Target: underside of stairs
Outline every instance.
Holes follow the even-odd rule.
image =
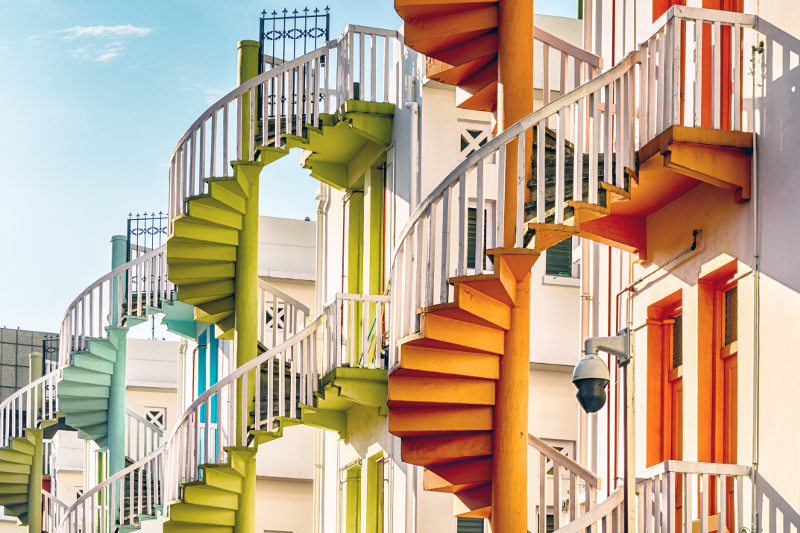
[[[17,517],[22,524],[27,524],[28,512],[28,498],[31,467],[32,463],[35,459],[36,439],[34,432],[39,430],[25,429],[23,437],[10,439],[9,447],[0,448],[0,506],[4,506],[6,515]],[[40,456],[38,460],[43,460]]]
[[[63,369],[63,379],[58,383],[57,392],[60,412],[64,414],[66,424],[78,431],[79,438],[96,442],[101,449],[108,445],[108,418],[109,400],[111,393],[111,377],[118,361],[126,356],[124,339],[128,328],[120,327],[107,327],[108,339],[89,339],[86,350],[72,352],[72,363]]]
[[[511,328],[511,310],[515,303],[518,271],[505,255],[494,255],[495,273],[451,278],[455,298],[450,302],[419,309],[420,331],[400,340],[400,365],[389,377],[388,401],[389,411],[389,431],[402,439],[402,459],[406,462],[425,467],[424,489],[454,494],[460,503],[458,516],[488,518],[491,513],[492,485],[492,438],[494,423],[496,381],[499,377],[500,359],[503,355],[505,334]]]
[[[497,104],[498,73],[497,68],[498,44],[498,0],[435,0],[431,3],[420,0],[395,0],[395,9],[404,21],[404,43],[427,56],[426,72],[429,78],[444,83],[457,86],[456,103],[458,107],[486,111],[495,111]]]

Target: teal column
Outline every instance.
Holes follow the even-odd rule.
[[[41,429],[34,429],[33,424],[29,421],[26,433],[33,437],[35,449],[32,458],[28,490],[28,529],[30,533],[40,533],[42,529],[42,487],[43,465],[43,437]],[[37,352],[29,354],[29,378],[31,383],[42,377],[42,365],[43,355]],[[27,409],[30,417],[38,407],[31,404]]]
[[[116,313],[113,309],[119,309],[114,305],[111,310],[116,316],[112,316],[112,326],[108,328],[108,339],[116,348],[116,360],[111,378],[108,413],[108,426],[109,476],[125,468],[125,436],[126,382],[126,338],[127,330],[121,327],[122,312]],[[116,235],[111,238],[112,249],[111,258],[112,270],[126,264],[128,243],[126,236]],[[123,275],[113,280],[114,284],[121,284],[122,299],[128,282]],[[115,289],[113,293],[115,298],[118,293]]]

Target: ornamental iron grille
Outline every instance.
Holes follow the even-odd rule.
[[[166,242],[168,222],[168,216],[161,211],[157,212],[138,214],[129,214],[127,224],[127,235],[128,247],[126,260],[130,261],[160,247]]]
[[[57,334],[46,334],[42,341],[43,366],[42,370],[44,376],[58,367],[59,337]]]
[[[330,18],[329,7],[326,6],[322,11],[318,8],[311,10],[307,7],[299,11],[295,9],[291,12],[286,8],[279,12],[274,10],[270,13],[265,10],[261,12],[259,36],[260,52],[259,73],[264,72],[266,64],[271,68],[306,54],[318,48],[330,39]]]

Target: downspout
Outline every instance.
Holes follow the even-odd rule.
[[[580,276],[581,288],[580,292],[581,306],[581,327],[580,338],[581,346],[583,346],[586,339],[590,337],[590,303],[591,299],[589,275],[592,271],[590,268],[590,242],[585,239],[581,239],[581,261]],[[580,440],[579,461],[583,466],[588,466],[588,415],[582,408],[580,411]]]
[[[760,446],[759,433],[760,358],[760,248],[758,166],[757,135],[755,119],[758,106],[759,116],[764,122],[764,97],[765,63],[763,56],[764,50],[763,41],[757,46],[752,47],[752,54],[751,61],[752,69],[753,119],[751,171],[752,181],[751,187],[753,207],[753,275],[754,307],[753,334],[753,396],[752,461],[751,532],[759,532],[760,522],[759,510],[756,501],[756,480],[758,475]],[[756,105],[756,54],[762,54],[761,63],[761,102]]]
[[[321,183],[318,199],[316,230],[316,272],[317,283],[315,289],[315,304],[316,314],[321,314],[324,304],[326,283],[327,279],[323,272],[325,265],[325,259],[326,249],[324,235],[326,226],[329,203],[329,186]],[[323,456],[325,446],[323,429],[315,428],[314,485],[313,512],[314,533],[321,533],[323,529],[322,519],[324,515],[323,510],[324,501],[323,497],[324,481]]]

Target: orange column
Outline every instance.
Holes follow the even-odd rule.
[[[511,329],[505,334],[504,353],[500,361],[499,378],[496,385],[496,402],[494,414],[493,441],[492,506],[491,522],[492,531],[507,533],[527,533],[527,443],[528,421],[529,355],[530,307],[530,272],[516,284],[516,306],[511,309]]]
[[[493,531],[505,533],[525,533],[527,529],[527,451],[530,309],[530,271],[517,281],[516,305],[511,312],[511,328],[505,335],[504,354],[501,359],[499,377],[496,386],[496,400],[493,428],[492,507],[491,523]],[[502,131],[533,111],[533,0],[500,0],[498,8],[498,131]],[[506,147],[503,248],[511,248],[515,245],[517,231],[524,231],[517,224],[517,140]],[[524,167],[525,181],[531,178],[532,131],[527,133],[525,141],[526,145]]]
[[[498,131],[502,131],[533,111],[533,0],[499,0],[498,17],[498,107],[497,111]],[[513,247],[515,242],[515,231],[522,231],[522,228],[516,228],[517,166],[517,141],[508,144],[506,154],[503,247]],[[526,183],[531,176],[532,166],[530,159],[533,135],[530,131],[526,137],[526,150],[527,160],[525,166]]]

